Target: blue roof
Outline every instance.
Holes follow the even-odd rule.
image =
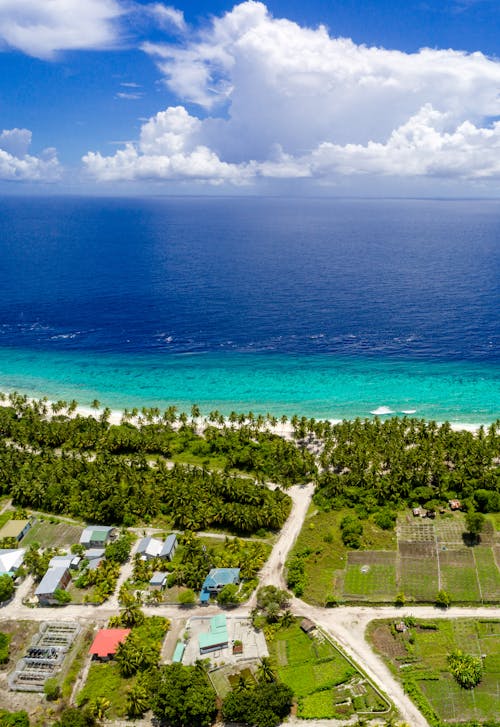
[[[204,590],[203,589],[200,593],[199,599],[201,603],[205,603],[209,601],[210,599],[210,594],[208,591]]]
[[[240,570],[239,568],[217,568],[211,570],[206,578],[202,588],[204,590],[212,588],[219,588],[229,584],[233,584],[239,582]]]

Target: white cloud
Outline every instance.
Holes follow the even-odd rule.
[[[56,150],[52,148],[45,149],[39,157],[28,154],[32,134],[28,129],[17,129],[3,130],[0,136],[0,180],[9,181],[55,181],[59,179],[62,171],[57,157]]]
[[[116,44],[118,33],[115,22],[124,12],[117,0],[0,0],[0,49],[2,45],[20,50],[26,54],[40,58],[51,58],[57,51],[81,49],[99,49],[112,47]]]
[[[499,124],[490,120],[500,115],[500,63],[480,53],[427,49],[412,53],[356,45],[352,40],[332,36],[324,27],[306,28],[288,20],[273,18],[262,3],[247,0],[178,44],[144,44],[143,49],[155,58],[169,88],[185,103],[195,103],[212,115],[198,119],[180,106],[162,111],[143,125],[139,141],[109,158],[91,152],[83,158],[88,169],[99,179],[195,179],[241,183],[260,177],[285,178],[339,179],[358,174],[391,177],[439,177],[474,180],[498,177]]]
[[[117,92],[115,96],[115,98],[125,100],[138,100],[140,99],[145,95],[141,92]]]
[[[169,30],[173,28],[181,32],[185,32],[187,28],[183,12],[175,7],[165,5],[161,3],[153,3],[146,6],[146,10],[150,13],[159,25],[159,26]]]

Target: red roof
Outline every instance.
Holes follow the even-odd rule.
[[[98,632],[89,650],[89,654],[98,656],[102,658],[108,657],[115,654],[119,644],[125,641],[131,630],[131,629],[112,628],[110,629],[103,629]]]

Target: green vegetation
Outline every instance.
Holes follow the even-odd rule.
[[[15,712],[10,712],[6,710],[0,710],[0,723],[1,727],[29,727],[29,718],[27,712],[23,710]]]
[[[236,687],[226,698],[223,703],[222,712],[225,720],[251,725],[255,727],[274,727],[282,723],[283,719],[290,713],[292,704],[293,692],[287,685],[272,681],[268,682],[264,679],[249,685],[243,684]]]
[[[210,727],[215,717],[216,711],[216,696],[202,664],[200,663],[193,667],[174,664],[164,666],[155,671],[150,683],[152,709],[155,716],[167,727]]]
[[[370,624],[368,633],[371,641],[403,684],[408,694],[422,711],[433,727],[443,727],[460,723],[464,725],[498,725],[498,695],[500,688],[500,620],[488,620],[456,619],[452,621],[437,619],[432,622],[414,619],[405,619],[407,630],[403,633],[396,632],[393,621],[377,621]]]
[[[0,632],[0,664],[4,664],[8,662],[9,658],[9,646],[11,639],[10,635],[2,632]]]
[[[120,645],[115,660],[105,663],[92,662],[86,682],[77,699],[79,705],[90,709],[104,699],[108,705],[107,716],[112,718],[125,717],[132,703],[132,709],[138,708],[140,700],[129,700],[130,691],[134,690],[135,696],[140,696],[140,691],[144,687],[147,693],[147,710],[150,706],[152,692],[148,685],[156,672],[162,643],[170,624],[168,620],[159,616],[144,618],[141,611],[142,618],[137,625],[133,625],[131,633],[124,644]],[[131,626],[129,618],[132,609],[125,607],[119,617],[114,617],[110,622],[110,626]]]
[[[364,713],[386,713],[390,706],[382,699],[354,666],[319,632],[312,637],[306,634],[300,629],[299,622],[295,621],[291,625],[279,629],[273,633],[273,638],[268,643],[272,663],[280,680],[292,689],[297,699],[298,707],[297,715],[305,719],[323,719],[348,718],[357,712]],[[353,700],[358,697],[356,705]]]
[[[14,394],[9,397],[11,405],[0,409],[0,466],[2,470],[2,493],[10,494],[16,504],[56,513],[64,513],[88,521],[130,525],[141,521],[148,522],[160,515],[168,516],[176,527],[195,530],[213,526],[241,533],[279,529],[290,511],[290,500],[281,490],[273,491],[258,485],[249,477],[238,477],[230,472],[241,471],[260,481],[271,480],[285,486],[308,479],[314,474],[315,468],[312,455],[286,440],[263,429],[264,420],[249,418],[233,422],[239,426],[206,427],[203,436],[197,434],[195,425],[171,408],[163,414],[156,410],[145,412],[138,427],[126,422],[118,426],[109,425],[105,411],[99,419],[79,415],[72,417],[60,412],[64,406],[49,410],[45,401],[29,403],[25,397]],[[210,472],[203,467],[176,466],[170,470],[165,459],[184,451],[222,458],[223,470]]]
[[[482,665],[481,658],[473,657],[469,654],[464,654],[459,648],[450,654],[447,659],[450,671],[460,686],[465,689],[471,689],[477,686],[481,680],[482,676]]]
[[[3,602],[11,598],[14,592],[14,584],[12,579],[9,575],[5,574],[0,576],[0,602]]]

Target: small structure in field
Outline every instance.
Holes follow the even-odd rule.
[[[457,499],[450,499],[449,502],[450,509],[453,511],[457,511],[461,510],[461,502]]]
[[[108,661],[113,658],[120,644],[126,640],[132,629],[112,628],[107,629],[101,629],[97,634],[89,650],[89,653],[93,659],[101,661]]]
[[[316,625],[310,620],[306,618],[305,618],[301,620],[300,626],[301,630],[305,633],[308,634],[312,633],[316,628]]]
[[[162,590],[166,587],[167,579],[167,574],[160,572],[155,572],[149,581],[149,585],[152,590],[158,590],[158,591]]]
[[[413,507],[412,513],[414,517],[419,517],[422,515],[422,511],[420,507],[415,507],[414,509]]]
[[[406,626],[403,621],[401,621],[395,623],[395,628],[396,632],[400,633],[404,633],[406,630]]]

